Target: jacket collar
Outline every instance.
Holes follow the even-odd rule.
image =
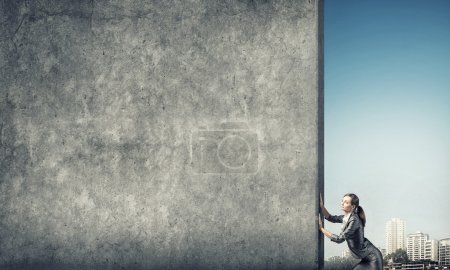
[[[348,226],[351,220],[355,219],[357,214],[353,211],[352,211],[348,219],[343,228],[344,231]]]

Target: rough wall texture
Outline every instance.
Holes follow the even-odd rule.
[[[4,1],[0,2],[1,22],[0,50],[0,268],[5,269],[315,269],[321,267],[323,249],[316,223],[317,195],[322,186],[322,113],[320,2],[316,1],[62,1]]]

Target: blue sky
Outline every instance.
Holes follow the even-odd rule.
[[[406,234],[421,231],[429,234],[432,239],[450,238],[450,38],[450,1],[442,0],[423,1],[407,0],[376,1],[360,0],[325,0],[325,205],[331,213],[340,214],[340,200],[345,193],[352,192],[358,195],[367,216],[366,236],[377,246],[385,248],[385,222],[391,218],[398,217],[406,221]],[[326,239],[325,244],[325,258],[341,254],[346,247],[345,243],[338,245]],[[334,233],[340,233],[340,226],[326,223],[326,227]]]

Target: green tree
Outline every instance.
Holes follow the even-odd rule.
[[[391,253],[384,257],[386,258],[384,258],[385,264],[386,264],[392,261],[394,263],[400,263],[404,264],[409,262],[408,256],[406,251],[402,249],[398,249],[393,253]]]

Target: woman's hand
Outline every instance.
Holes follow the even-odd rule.
[[[330,238],[332,237],[332,233],[326,230],[323,226],[321,214],[319,212],[318,219],[319,229],[326,237]],[[319,204],[322,211],[322,213],[325,217],[329,217],[330,215],[326,208],[325,209],[321,192],[320,195]]]
[[[330,238],[332,237],[332,233],[326,230],[323,226],[321,216],[319,213],[318,221],[319,225],[319,229],[326,237]]]
[[[328,218],[330,214],[329,213],[325,207],[323,201],[322,194],[320,193],[319,205],[321,209],[322,213],[326,219],[327,218]]]

